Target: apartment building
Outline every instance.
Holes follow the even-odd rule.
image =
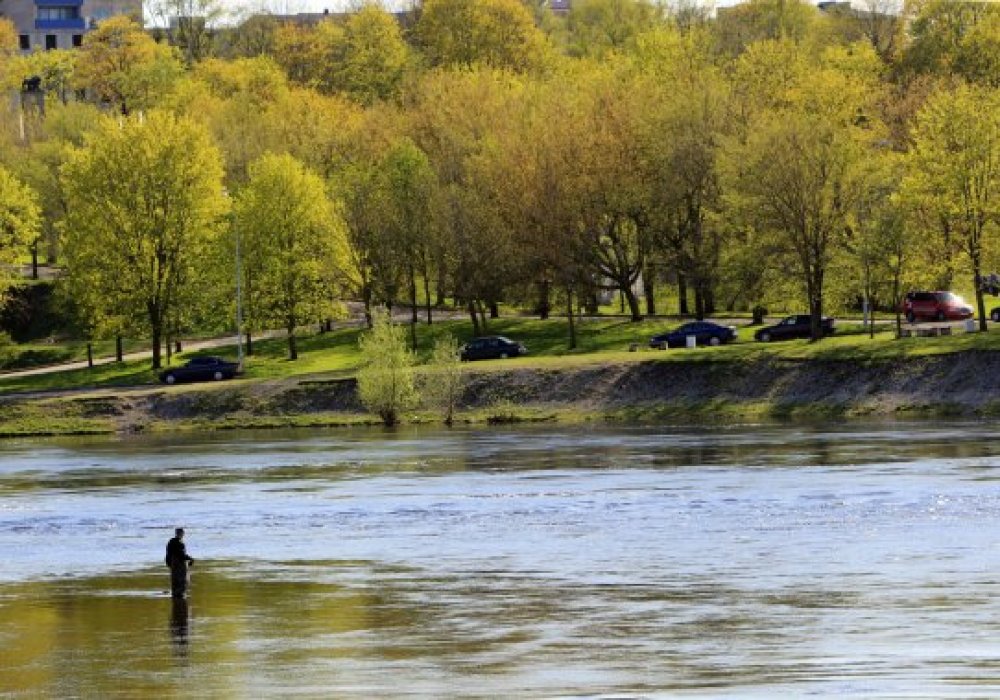
[[[83,36],[103,19],[117,15],[129,15],[142,22],[141,0],[0,0],[0,16],[12,20],[18,33],[21,52],[28,52],[37,50],[68,49],[81,45]]]

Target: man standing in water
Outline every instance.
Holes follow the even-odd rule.
[[[188,566],[194,564],[194,559],[187,554],[185,545],[183,542],[184,528],[175,528],[175,537],[171,538],[167,544],[165,561],[171,572],[171,594],[173,598],[185,598],[188,582]]]

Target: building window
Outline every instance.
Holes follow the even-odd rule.
[[[37,19],[47,21],[77,19],[79,18],[79,8],[74,6],[50,6],[48,7],[39,7],[37,10]]]
[[[49,34],[45,36],[45,46],[46,50],[52,50],[57,48],[57,36],[55,35]]]
[[[20,34],[19,37],[19,42],[20,50],[25,51],[29,51],[31,47],[30,36],[26,34]]]
[[[72,37],[72,47],[82,47],[82,35],[78,34],[74,34]]]

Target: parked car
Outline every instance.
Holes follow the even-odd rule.
[[[219,357],[197,357],[190,360],[180,367],[172,368],[160,372],[159,378],[161,382],[172,385],[176,383],[201,381],[220,380],[233,378],[239,371],[239,365]]]
[[[650,347],[658,348],[666,344],[667,347],[685,347],[687,336],[695,336],[697,345],[706,345],[717,346],[721,344],[734,341],[737,337],[735,328],[705,321],[698,321],[686,323],[672,331],[653,336],[649,342]]]
[[[491,359],[504,359],[526,355],[529,350],[522,344],[502,336],[477,337],[461,347],[460,356],[462,361],[467,361]]]
[[[934,320],[938,321],[951,320],[963,320],[972,317],[974,313],[973,308],[961,297],[950,292],[942,291],[926,292],[914,291],[906,294],[902,307],[902,311],[909,322],[913,323],[918,320]]]
[[[995,307],[990,312],[990,319],[995,322],[1000,323],[1000,307]]]
[[[784,319],[777,324],[759,329],[754,335],[755,340],[762,342],[800,338],[811,338],[811,315],[792,315]],[[834,334],[834,319],[830,317],[824,317],[821,321],[823,336]]]

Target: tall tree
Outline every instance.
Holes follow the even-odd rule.
[[[731,205],[755,221],[756,227],[773,232],[788,253],[788,260],[805,293],[812,321],[812,339],[822,338],[822,315],[827,274],[847,230],[847,217],[860,193],[858,171],[866,156],[866,148],[882,137],[872,109],[870,83],[837,63],[838,55],[827,53],[827,63],[788,82],[783,95],[772,99],[775,109],[754,111],[739,144],[732,146],[727,158]]]
[[[530,11],[518,0],[427,0],[422,7],[420,18],[415,30],[417,42],[431,66],[470,66],[479,64],[493,68],[525,71],[537,69],[544,64],[548,48],[545,36],[535,25]]]
[[[910,197],[923,202],[937,214],[957,241],[969,264],[975,292],[980,329],[986,331],[986,317],[981,279],[986,256],[995,252],[1000,234],[1000,90],[961,85],[953,91],[943,91],[932,97],[918,116],[905,187]]]
[[[217,241],[228,205],[222,191],[222,169],[220,155],[202,126],[167,113],[157,111],[124,119],[106,118],[87,138],[84,147],[73,152],[61,170],[68,211],[64,231],[66,257],[70,281],[80,298],[89,300],[99,316],[125,315],[143,323],[152,336],[153,368],[161,366],[161,348],[172,314],[187,301],[187,282],[197,275],[197,267]]]
[[[373,2],[368,2],[348,18],[344,26],[342,54],[336,74],[334,88],[347,94],[360,103],[370,105],[377,101],[394,99],[399,96],[405,75],[412,61],[409,48],[404,39],[398,22],[389,12]]]
[[[163,99],[183,70],[181,64],[172,48],[155,42],[136,22],[125,16],[115,16],[101,22],[97,29],[86,34],[76,64],[75,86],[79,88],[93,91],[99,100],[110,103],[125,116],[135,110],[148,109]]]
[[[241,249],[252,264],[246,268],[254,275],[250,303],[257,322],[279,324],[286,330],[289,359],[297,360],[296,329],[305,323],[322,321],[336,313],[335,296],[340,286],[347,253],[342,223],[327,197],[322,179],[289,155],[265,155],[251,166],[249,183],[238,193],[234,209],[234,224],[241,239]]]
[[[41,226],[41,213],[35,192],[20,181],[4,168],[0,167],[0,299],[1,301],[16,277],[12,273],[12,267],[23,254],[27,252],[29,246],[38,236]]]

